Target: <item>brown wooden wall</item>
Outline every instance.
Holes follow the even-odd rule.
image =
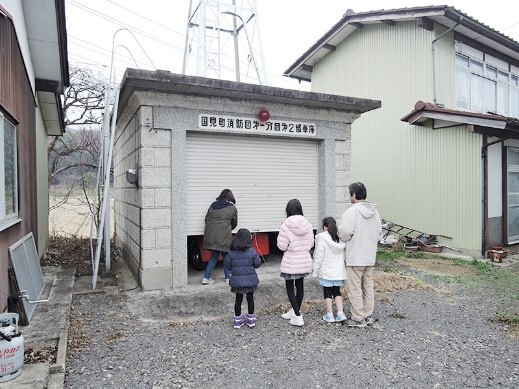
[[[0,107],[3,113],[17,124],[18,164],[18,209],[20,222],[9,228],[0,232],[0,313],[5,309],[7,302],[7,297],[10,293],[8,285],[8,268],[10,263],[8,247],[15,243],[31,231],[36,238],[38,234],[37,213],[36,171],[35,106],[35,99],[19,47],[17,38],[12,20],[0,17]]]

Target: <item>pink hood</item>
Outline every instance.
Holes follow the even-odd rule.
[[[289,274],[306,274],[312,272],[312,260],[309,251],[313,246],[314,242],[314,236],[312,226],[304,216],[300,215],[295,215],[287,218],[281,225],[277,240],[277,247],[284,252],[280,267],[281,272]]]

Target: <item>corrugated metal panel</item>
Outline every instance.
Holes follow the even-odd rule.
[[[412,228],[430,233],[451,236],[453,240],[445,240],[444,244],[471,250],[481,249],[481,223],[482,218],[481,193],[481,163],[480,156],[481,136],[467,132],[463,127],[435,130],[414,126],[401,122],[401,118],[411,111],[418,100],[433,102],[432,41],[444,31],[431,32],[416,26],[415,22],[401,22],[394,26],[380,25],[366,26],[351,36],[315,67],[312,79],[312,91],[382,100],[382,108],[364,115],[352,124],[352,181],[364,181],[368,190],[368,200],[378,203],[382,217]],[[437,102],[452,108],[455,97],[455,75],[453,35],[449,33],[436,43]]]
[[[191,134],[187,136],[186,173],[187,212],[188,216],[187,225],[188,235],[202,235],[204,228],[204,219],[208,208],[223,188],[231,189],[236,197],[239,223],[237,228],[246,228],[262,231],[277,231],[285,217],[285,208],[289,199],[296,198],[301,201],[304,213],[315,229],[317,225],[318,205],[317,141],[299,140],[288,140],[284,138],[233,136],[213,134]]]
[[[36,125],[34,97],[18,44],[14,27],[9,19],[0,17],[0,69],[0,102],[5,114],[11,115],[17,122],[18,170],[18,215],[21,222],[1,231],[0,232],[0,295],[8,296],[9,292],[8,268],[9,266],[8,247],[25,235],[31,232],[38,236],[38,219],[36,189],[36,157],[34,129]],[[6,300],[0,299],[0,312],[5,308]]]

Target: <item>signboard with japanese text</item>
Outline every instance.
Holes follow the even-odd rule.
[[[284,135],[304,137],[315,137],[316,133],[316,125],[313,123],[287,121],[281,120],[270,120],[263,122],[253,118],[234,117],[206,114],[200,114],[198,118],[198,128],[203,129],[244,133],[256,133],[266,135]]]

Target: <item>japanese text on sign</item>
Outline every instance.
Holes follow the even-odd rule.
[[[299,136],[308,137],[313,137],[316,133],[316,127],[314,123],[295,122],[278,120],[270,120],[266,122],[261,122],[256,119],[237,117],[232,117],[216,115],[200,114],[198,120],[198,127],[202,129],[223,130],[235,132],[270,134]]]

